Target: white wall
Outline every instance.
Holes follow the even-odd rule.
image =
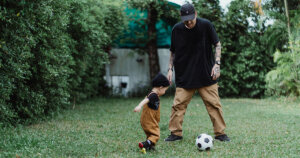
[[[112,49],[110,54],[114,57],[110,60],[110,64],[106,64],[106,80],[109,86],[113,88],[113,94],[122,93],[125,97],[129,93],[133,93],[141,91],[147,87],[151,86],[148,56],[147,54],[141,55],[137,54],[131,49]],[[161,73],[167,76],[167,72],[169,61],[170,53],[169,49],[158,49],[159,60]],[[121,88],[120,86],[121,82],[127,83],[127,88]],[[174,81],[174,74],[173,76],[173,83]]]

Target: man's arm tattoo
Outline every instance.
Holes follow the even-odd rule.
[[[220,68],[219,67],[215,67],[215,73],[220,73]]]
[[[220,61],[221,55],[221,44],[219,41],[216,45],[216,50],[215,57],[217,61],[217,59],[218,57]]]

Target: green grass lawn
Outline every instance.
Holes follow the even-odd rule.
[[[198,134],[203,133],[207,133],[213,136],[213,131],[211,122],[200,97],[195,96],[191,102],[186,113],[183,126],[183,133],[184,139],[181,141],[168,143],[163,141],[169,133],[168,128],[168,124],[173,97],[161,97],[161,120],[160,124],[161,132],[161,138],[157,144],[156,151],[148,152],[145,156],[138,150],[138,141],[145,141],[145,136],[139,122],[141,113],[134,113],[132,109],[144,98],[114,99],[101,98],[92,100],[76,106],[75,109],[69,110],[51,120],[24,127],[10,128],[0,129],[0,157],[16,157],[16,154],[21,157],[134,157],[231,157],[300,157],[300,102],[286,101],[288,102],[268,99],[261,100],[257,99],[222,99],[223,108],[225,119],[227,126],[226,132],[233,141],[226,143],[215,141],[213,150],[206,152],[202,152],[198,151],[195,145],[195,139]]]

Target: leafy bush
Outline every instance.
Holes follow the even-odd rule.
[[[300,41],[298,38],[293,44],[293,45],[290,52],[286,52],[282,53],[278,51],[277,50],[274,56],[274,62],[277,63],[277,67],[266,75],[267,89],[267,94],[269,95],[273,95],[277,96],[281,95],[286,96],[300,96]]]

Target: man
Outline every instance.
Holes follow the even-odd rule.
[[[173,27],[171,41],[171,46],[170,50],[171,52],[168,73],[168,79],[171,84],[172,74],[173,76],[173,66],[174,64],[175,73],[176,91],[169,124],[169,129],[172,133],[164,141],[174,141],[182,139],[182,125],[187,106],[196,90],[198,91],[205,105],[211,119],[214,129],[215,139],[222,141],[230,141],[229,137],[224,132],[226,125],[223,118],[222,106],[221,105],[218,90],[217,80],[220,76],[221,45],[214,27],[212,23],[206,19],[201,18],[197,18],[197,13],[192,4],[188,3],[182,6],[180,10],[182,22],[178,23]],[[215,47],[216,52],[214,57],[212,49],[213,44]]]

